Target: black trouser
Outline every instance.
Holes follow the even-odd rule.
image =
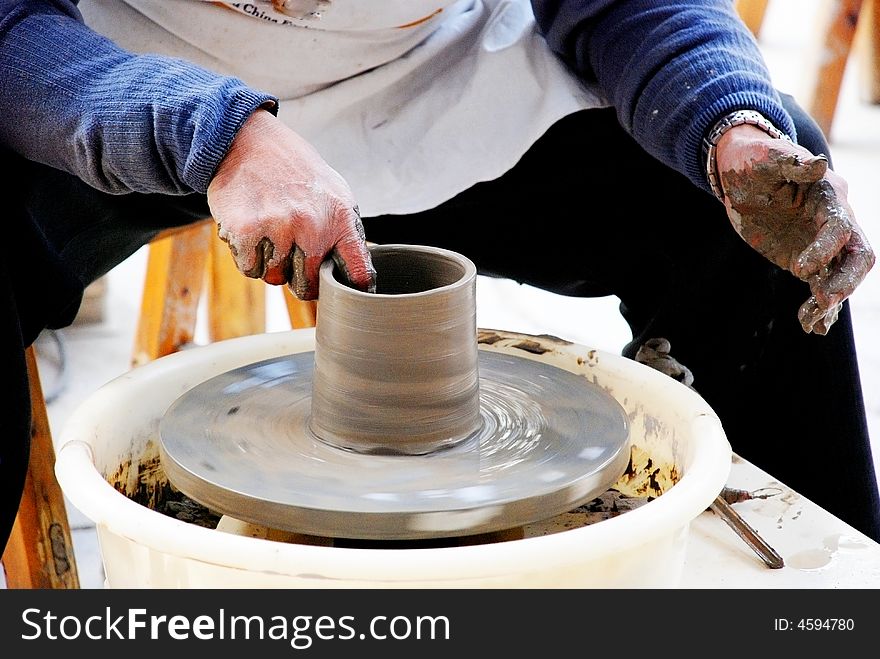
[[[204,196],[165,197],[156,195],[106,195],[59,171],[29,162],[0,150],[5,177],[0,180],[0,192],[5,204],[0,222],[4,230],[0,262],[0,369],[5,384],[0,406],[0,549],[4,548],[16,515],[27,470],[30,441],[30,401],[24,351],[44,328],[62,327],[72,322],[81,301],[84,288],[146,244],[162,228],[183,225],[210,216]]]
[[[826,337],[805,334],[797,323],[797,308],[809,295],[805,285],[756,254],[732,231],[721,204],[649,156],[624,133],[610,110],[590,110],[568,117],[551,128],[511,171],[495,181],[480,183],[437,208],[413,215],[364,218],[367,239],[380,243],[410,243],[443,246],[472,258],[482,273],[506,277],[572,297],[616,294],[635,338],[623,351],[630,358],[647,338],[664,337],[671,341],[674,356],[694,372],[694,386],[720,416],[733,450],[879,542],[880,510],[848,307]],[[26,468],[29,418],[23,351],[43,327],[60,326],[71,321],[84,286],[130,255],[160,229],[208,216],[203,197],[170,198],[142,195],[106,196],[56,171],[18,161],[7,199],[21,200],[7,209],[13,239],[28,249],[10,249],[0,267],[0,301],[8,312],[0,327],[7,350],[2,358],[12,392],[4,401],[6,426],[0,445],[0,542],[4,542],[16,511]],[[829,152],[814,123],[787,98],[798,128],[799,142],[813,152]]]

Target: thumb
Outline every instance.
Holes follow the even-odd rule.
[[[769,154],[769,166],[777,165],[780,175],[786,180],[798,183],[813,183],[822,179],[826,174],[828,167],[828,158],[823,154],[814,155],[799,147],[794,146],[794,151],[782,148],[771,148]]]

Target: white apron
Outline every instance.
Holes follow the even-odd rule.
[[[349,182],[364,216],[411,213],[433,207],[478,182],[494,179],[506,172],[553,122],[580,109],[608,105],[595,91],[576,80],[550,50],[537,31],[529,0],[299,0],[303,15],[294,18],[276,13],[268,0],[246,3],[193,0],[82,0],[80,6],[88,24],[127,49],[182,57],[220,73],[234,75],[281,100],[279,117],[306,139]]]

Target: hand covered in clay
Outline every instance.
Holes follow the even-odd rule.
[[[666,339],[661,337],[648,339],[644,344],[640,346],[635,356],[635,361],[644,364],[669,376],[688,387],[693,389],[694,376],[690,370],[671,356],[671,343]]]
[[[375,289],[375,275],[358,210],[351,191],[344,179],[321,158],[314,148],[269,112],[258,110],[243,125],[218,168],[207,190],[208,205],[218,226],[219,237],[227,243],[238,268],[243,274],[275,285],[286,284],[299,299],[317,299],[319,266],[328,256],[334,259],[338,267],[355,288],[371,291]]]
[[[773,138],[751,124],[731,128],[719,141],[716,153],[717,165],[729,219],[737,232],[748,244],[771,261],[810,285],[811,295],[799,309],[798,316],[804,331],[824,335],[836,320],[841,305],[863,280],[875,262],[875,256],[847,201],[847,183],[829,168],[825,155],[814,155],[804,148],[784,140]]]

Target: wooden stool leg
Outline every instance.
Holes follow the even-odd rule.
[[[213,220],[207,220],[156,239],[150,243],[144,290],[132,358],[132,366],[138,366],[172,353],[193,342],[199,301],[205,278],[211,240],[216,229]]]
[[[284,293],[284,298],[291,324],[292,329],[309,328],[315,326],[317,317],[317,301],[307,301],[298,299],[289,289],[285,288]]]
[[[262,280],[246,277],[237,268],[227,245],[215,235],[211,242],[210,251],[210,275],[208,279],[208,306],[207,310],[210,340],[217,341],[225,339],[262,333],[266,331],[266,285]]]
[[[880,6],[877,0],[865,0],[859,19],[858,36],[860,49],[859,53],[861,66],[862,96],[869,104],[880,104]]]
[[[79,580],[73,550],[73,545],[63,495],[54,473],[55,453],[34,351],[31,346],[26,353],[29,374],[32,412],[30,457],[24,492],[15,523],[2,559],[8,589],[79,589]]]
[[[736,0],[736,9],[743,21],[752,33],[757,37],[762,27],[769,0]]]
[[[818,47],[819,61],[812,84],[810,113],[824,132],[826,139],[830,137],[832,123],[847,62],[852,46],[863,0],[826,0],[823,37]]]

